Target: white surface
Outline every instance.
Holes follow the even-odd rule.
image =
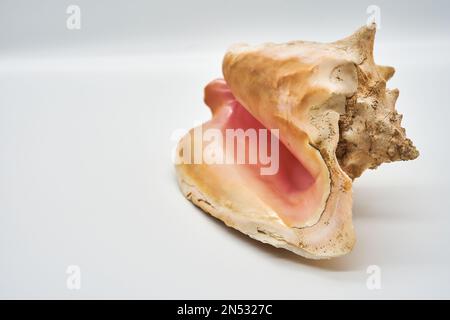
[[[335,260],[314,262],[251,240],[198,210],[182,197],[176,184],[170,153],[176,142],[170,136],[179,129],[187,129],[210,116],[202,101],[203,86],[210,80],[219,77],[223,47],[209,50],[174,50],[167,53],[151,53],[125,47],[136,54],[110,54],[107,45],[93,49],[42,48],[4,51],[0,61],[0,298],[379,298],[450,298],[450,212],[449,207],[448,130],[450,87],[449,43],[432,37],[426,41],[383,42],[386,32],[381,29],[376,51],[377,61],[398,68],[390,87],[399,87],[401,92],[398,104],[408,134],[422,153],[416,161],[384,165],[375,171],[368,172],[354,184],[354,221],[358,241],[352,254]],[[377,264],[382,270],[382,290],[369,291],[366,287],[366,267]],[[68,265],[80,265],[83,283],[80,290],[67,290],[66,285],[66,269]],[[341,35],[352,30],[340,28]]]

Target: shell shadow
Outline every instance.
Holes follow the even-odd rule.
[[[281,260],[285,262],[308,267],[332,271],[349,272],[347,271],[360,270],[367,267],[366,259],[362,256],[356,254],[356,252],[352,252],[345,256],[331,259],[321,260],[311,260],[295,254],[285,249],[277,248],[273,246],[253,239],[237,230],[227,226],[220,220],[206,213],[201,209],[193,205],[199,213],[216,225],[219,229],[233,237],[237,237],[243,244],[251,247],[263,254],[273,258]]]
[[[203,216],[216,226],[218,230],[221,230],[233,237],[237,237],[243,244],[251,247],[263,254],[273,258],[278,259],[284,262],[302,266],[336,272],[348,272],[357,270],[361,271],[366,269],[368,265],[372,264],[374,256],[370,250],[364,250],[365,242],[371,242],[372,240],[357,233],[357,242],[352,252],[342,257],[323,260],[312,260],[297,255],[285,249],[280,249],[253,239],[246,235],[234,229],[227,226],[221,221],[206,213],[201,209],[191,203],[196,209]],[[355,193],[358,195],[354,200],[354,222],[361,222],[361,218],[371,217],[378,220],[386,220],[391,219],[394,217],[379,214],[379,208],[366,204],[378,198],[387,197],[397,198],[396,188],[389,188],[389,191],[384,188],[376,188],[356,187]],[[173,174],[174,180],[176,180],[175,174]],[[402,218],[401,215],[396,218]]]

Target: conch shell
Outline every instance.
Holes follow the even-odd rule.
[[[318,259],[341,256],[352,250],[355,240],[352,218],[352,181],[368,168],[376,168],[380,163],[417,158],[418,152],[400,125],[401,117],[394,107],[399,91],[386,89],[386,81],[395,73],[392,67],[376,65],[373,58],[373,46],[376,27],[372,25],[363,27],[351,36],[332,43],[323,43],[296,41],[284,44],[238,45],[228,50],[223,61],[224,80],[213,80],[205,89],[205,102],[212,110],[212,119],[189,133],[178,143],[176,169],[180,188],[187,199],[226,224],[260,241],[289,250],[304,257]],[[236,160],[235,145],[232,150],[225,150],[223,143],[217,143],[216,134],[210,134],[207,139],[197,132],[207,132],[211,129],[226,136],[229,129],[240,130],[245,133],[250,129],[258,129],[260,134],[252,137],[258,142],[266,140],[264,148],[277,147],[279,160],[274,174],[264,174],[264,170],[268,171],[267,162],[259,159],[251,164],[214,161],[218,158]],[[213,156],[206,162],[192,154],[200,149]],[[244,155],[249,156],[251,149],[247,148]],[[252,136],[248,134],[242,138],[251,140]],[[258,150],[265,149],[259,144]]]

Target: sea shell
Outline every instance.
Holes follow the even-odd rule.
[[[399,90],[386,90],[386,82],[394,73],[394,68],[375,65],[373,57],[373,44],[376,27],[372,25],[363,27],[351,36],[332,43],[323,43],[296,41],[283,44],[236,45],[226,53],[223,63],[224,80],[213,80],[205,89],[205,102],[212,110],[212,119],[201,126],[193,129],[178,143],[176,169],[180,188],[187,199],[226,224],[260,241],[289,250],[304,257],[318,259],[340,256],[350,252],[355,242],[352,220],[352,179],[360,176],[366,168],[375,168],[383,162],[414,159],[419,155],[400,124],[402,118],[394,109]],[[230,130],[242,129],[246,133],[256,128],[259,135],[238,137],[236,141],[257,142],[257,148],[246,146],[244,160],[249,160],[253,151],[258,152],[264,144],[273,156],[277,150],[276,172],[267,174],[269,170],[267,158],[251,162],[239,162],[235,144],[227,150],[224,138]],[[198,157],[196,152],[208,155]]]

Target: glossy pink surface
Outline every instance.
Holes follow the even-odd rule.
[[[257,164],[231,164],[244,179],[245,183],[249,184],[262,200],[271,206],[287,224],[300,224],[308,219],[318,207],[320,203],[321,190],[314,178],[305,168],[302,164],[285,146],[277,137],[278,143],[279,165],[277,173],[270,175],[261,175],[260,168],[268,165],[261,163],[259,156]],[[255,130],[266,129],[264,125],[251,115],[234,97],[223,80],[214,80],[205,89],[205,101],[213,112],[213,119],[203,125],[203,129],[216,128],[222,130],[224,137],[226,129],[257,129]],[[267,151],[271,151],[271,134],[268,129],[265,138],[267,142]],[[247,142],[246,159],[248,159],[249,146]],[[258,134],[257,138],[259,147],[260,138]]]

